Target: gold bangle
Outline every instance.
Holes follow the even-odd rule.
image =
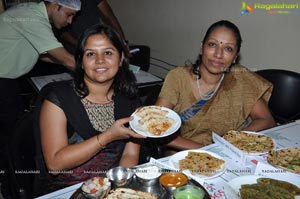
[[[106,146],[102,144],[101,143],[99,139],[99,134],[95,137],[97,137],[97,140],[100,147],[100,149],[104,149]]]

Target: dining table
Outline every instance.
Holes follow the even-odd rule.
[[[235,179],[240,179],[245,182],[252,176],[260,176],[284,180],[294,184],[300,188],[300,175],[295,173],[290,172],[274,166],[267,161],[268,154],[251,155],[247,154],[241,158],[218,140],[219,136],[216,136],[213,144],[203,147],[197,150],[210,152],[219,155],[225,162],[225,169],[220,173],[214,177],[210,178],[203,178],[187,174],[191,178],[196,181],[204,187],[212,199],[235,199],[229,196],[229,192],[233,191],[229,183]],[[292,148],[300,148],[300,120],[296,120],[282,125],[278,125],[272,128],[258,132],[272,138],[275,143],[275,149]],[[68,199],[81,187],[82,183],[79,183],[63,189],[38,197],[38,199]],[[151,158],[149,164],[152,164],[164,169],[168,169],[175,170],[174,166],[171,161],[170,161],[174,155],[158,159]]]

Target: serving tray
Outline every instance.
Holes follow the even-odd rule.
[[[147,192],[149,192],[153,194],[159,199],[174,199],[172,194],[164,189],[160,184],[159,182],[151,186],[146,186],[141,183],[137,180],[135,174],[131,182],[131,183],[126,186],[123,187],[128,188],[130,188],[136,190]],[[190,178],[188,184],[194,185],[199,187],[205,191],[205,195],[204,199],[211,199],[211,198],[208,193],[203,186],[196,181]],[[81,188],[78,188],[72,195],[70,198],[71,199],[86,199],[86,198],[82,193]],[[118,188],[113,185],[112,186],[112,190],[116,188]]]

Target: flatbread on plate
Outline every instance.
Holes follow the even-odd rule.
[[[267,159],[269,163],[276,167],[281,168],[288,171],[293,173],[300,174],[300,148],[287,148],[283,149],[277,150],[272,150],[268,156]]]
[[[216,157],[209,153],[202,151],[196,152],[198,151],[188,151],[186,156],[178,161],[179,169],[182,170],[189,170],[193,175],[197,174],[201,176],[211,177],[224,168],[225,161],[217,157]]]
[[[295,199],[295,196],[300,195],[300,189],[295,185],[285,181],[263,177],[256,179],[257,183],[253,184],[242,184],[240,189],[240,193],[241,199],[250,199],[257,198],[257,199],[261,198],[266,199],[282,199],[280,198],[289,199]]]
[[[272,150],[273,150],[275,145],[273,140],[272,138],[262,134],[251,132],[237,131],[231,130],[226,133],[223,137],[224,139],[239,149],[249,154],[254,154],[267,153]]]
[[[143,107],[135,112],[135,116],[136,115],[141,118],[138,121],[142,128],[142,129],[151,133],[154,135],[160,135],[165,132],[168,131],[175,122],[175,120],[174,119],[167,116],[168,112],[168,110],[163,110],[162,107],[153,105],[154,106],[147,106]]]
[[[241,176],[233,179],[229,181],[225,188],[225,194],[228,199],[299,199],[300,188],[290,182],[284,180],[262,176],[248,175],[250,176]]]
[[[116,189],[111,191],[105,199],[156,199],[158,198],[154,195],[148,192],[146,192],[135,190],[128,188],[118,188]]]

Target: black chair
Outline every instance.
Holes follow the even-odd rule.
[[[272,95],[269,102],[269,107],[272,114],[275,120],[279,124],[283,124],[295,120],[300,119],[300,73],[285,70],[277,69],[267,69],[263,70],[260,70],[256,72],[258,74],[272,83],[274,87]]]
[[[145,45],[132,45],[128,48],[130,48],[130,50],[137,49],[139,50],[132,53],[131,52],[132,57],[130,59],[130,64],[132,64],[140,67],[140,69],[144,71],[148,71],[150,66],[150,47]]]
[[[147,106],[155,104],[160,92],[162,86],[161,84],[157,84],[153,86],[151,86],[151,90],[149,90],[143,103],[144,106]]]
[[[33,198],[33,190],[34,178],[36,174],[35,153],[35,142],[33,128],[34,123],[33,122],[34,115],[33,111],[29,112],[26,112],[16,125],[15,129],[12,135],[8,150],[10,152],[7,156],[7,174],[8,182],[11,198],[15,199],[24,198]]]
[[[139,164],[143,164],[144,163],[149,162],[150,158],[152,157],[156,159],[158,159],[164,157],[164,152],[166,151],[166,147],[164,144],[164,139],[147,138],[145,139],[144,139],[142,144],[141,147],[140,155]],[[152,87],[151,86],[151,90],[147,95],[143,103],[144,106],[152,105],[155,104],[156,101],[161,89],[162,85],[158,84]]]

